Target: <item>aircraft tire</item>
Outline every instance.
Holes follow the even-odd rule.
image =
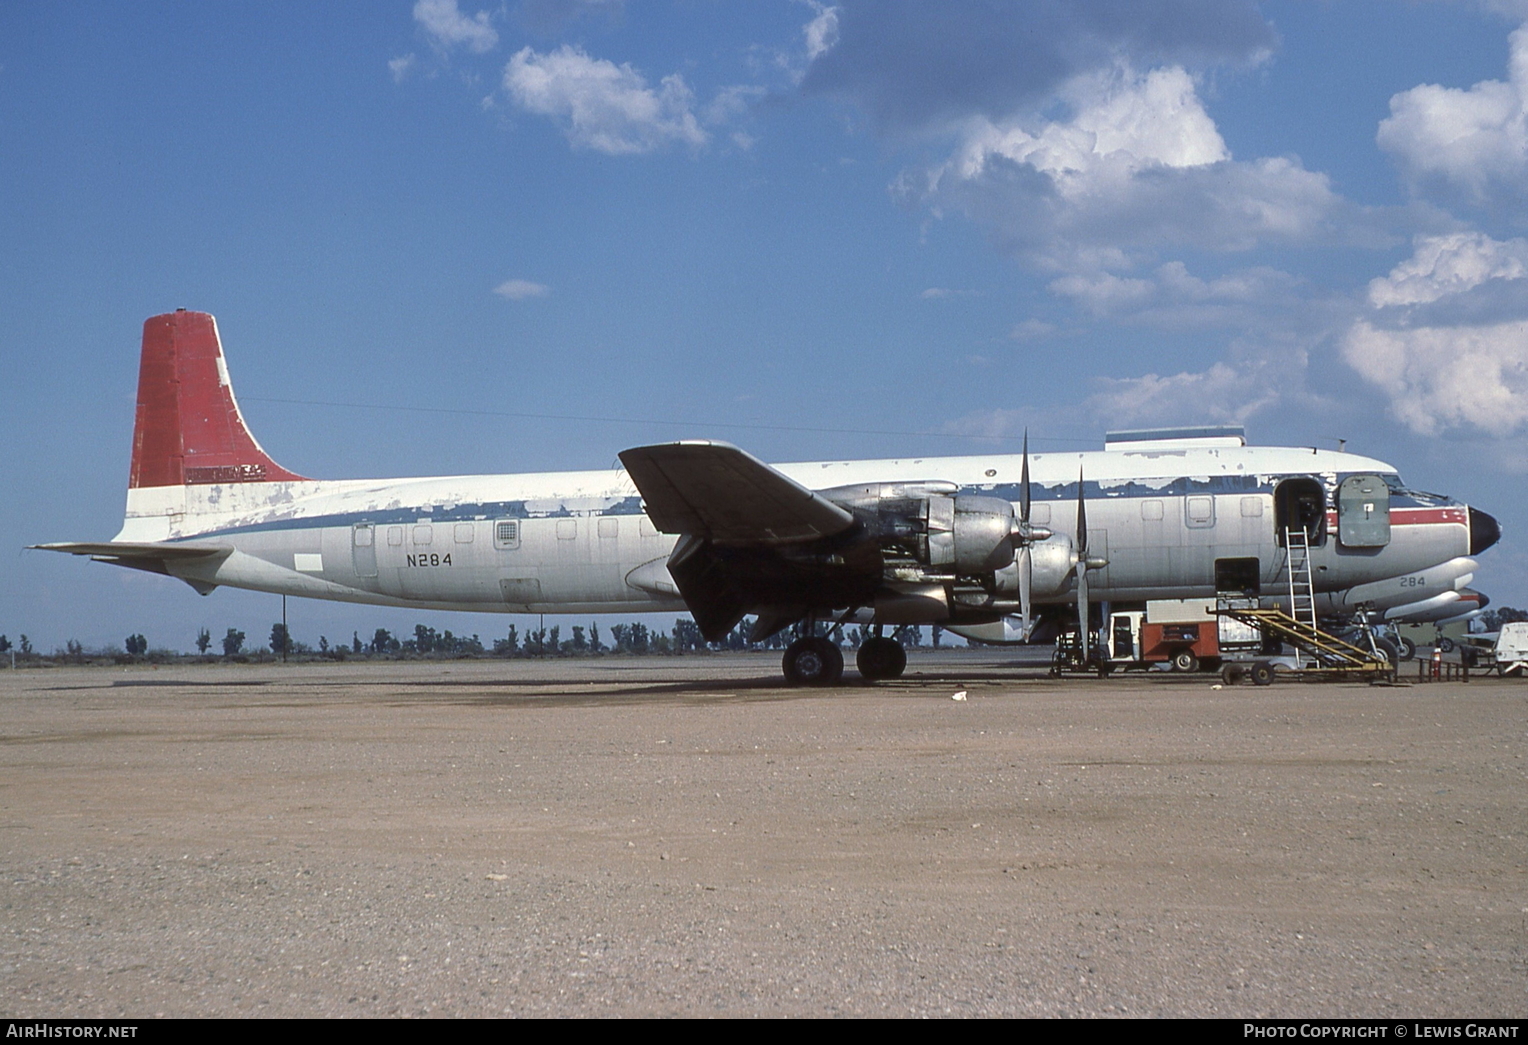
[[[1184,649],[1176,652],[1173,656],[1171,662],[1174,671],[1193,673],[1199,670],[1199,661],[1196,655],[1190,650]]]
[[[882,637],[872,637],[863,642],[856,654],[856,666],[865,681],[875,681],[900,677],[906,667],[906,654],[900,644],[893,639]]]
[[[1402,659],[1398,645],[1386,638],[1376,638],[1374,643],[1377,650],[1386,660],[1392,668],[1397,667]]]
[[[1273,682],[1275,673],[1274,665],[1266,661],[1258,661],[1251,666],[1249,674],[1254,685],[1261,686],[1268,686]]]
[[[1455,648],[1455,642],[1446,636],[1442,636],[1437,640],[1436,647],[1445,654],[1453,652]]]
[[[1223,666],[1221,673],[1223,684],[1228,686],[1240,684],[1247,672],[1244,665],[1236,663],[1230,663]]]
[[[841,679],[843,667],[842,653],[836,645],[821,637],[806,637],[795,641],[788,647],[782,660],[782,667],[787,680],[791,685],[833,685]]]
[[[1416,644],[1410,639],[1399,635],[1397,643],[1401,661],[1409,661],[1415,658],[1416,652]]]

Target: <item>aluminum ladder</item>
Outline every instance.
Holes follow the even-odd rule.
[[[1290,616],[1314,632],[1318,631],[1308,535],[1304,528],[1287,527],[1285,531],[1285,543],[1287,558]]]

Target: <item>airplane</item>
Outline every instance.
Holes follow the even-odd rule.
[[[1200,597],[1235,590],[1274,605],[1286,600],[1292,555],[1306,562],[1322,616],[1411,608],[1442,595],[1452,605],[1475,575],[1476,556],[1499,540],[1500,524],[1478,508],[1407,487],[1390,464],[1337,450],[1247,446],[1243,429],[1230,427],[1108,433],[1104,451],[1029,454],[976,456],[768,464],[725,442],[697,440],[634,447],[619,454],[623,468],[601,471],[361,480],[314,480],[277,465],[250,434],[235,398],[214,317],[182,309],[145,321],[128,493],[123,527],[111,541],[54,543],[34,546],[179,578],[204,596],[220,586],[385,606],[519,613],[690,612],[706,639],[717,641],[751,613],[753,642],[800,623],[803,633],[785,651],[783,669],[791,684],[835,683],[844,671],[840,648],[817,634],[818,623],[865,623],[875,630],[857,652],[857,668],[867,681],[900,676],[905,652],[882,627],[939,623],[955,633],[987,642],[1029,641],[1071,614],[1088,622],[1095,602],[1124,607],[1151,599]]]

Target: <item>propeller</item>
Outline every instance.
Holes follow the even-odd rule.
[[[1079,626],[1082,653],[1084,661],[1088,659],[1090,651],[1090,633],[1089,628],[1090,606],[1088,590],[1087,573],[1107,566],[1107,560],[1102,558],[1091,558],[1088,553],[1088,536],[1083,471],[1080,466],[1077,511],[1076,571]]]
[[[1033,566],[1030,546],[1033,540],[1030,525],[1031,502],[1030,477],[1026,427],[1024,434],[1022,453],[1021,489],[1019,535],[1023,539],[1018,550],[1019,589],[1021,608],[1022,630],[1025,641],[1029,639],[1031,628],[1031,595]]]
[[[1084,661],[1088,660],[1090,640],[1089,622],[1090,610],[1087,582],[1087,573],[1089,566],[1087,558],[1087,530],[1083,472],[1080,467],[1079,472],[1078,499],[1076,520],[1077,538],[1077,562],[1076,567],[1079,629],[1082,653]]]
[[[1026,428],[1022,450],[1021,491],[1018,516],[1014,523],[1010,539],[1015,548],[1024,641],[1028,641],[1032,622],[1032,593],[1033,562],[1030,548],[1034,543],[1047,540],[1053,535],[1048,528],[1033,526],[1030,521],[1032,500]]]

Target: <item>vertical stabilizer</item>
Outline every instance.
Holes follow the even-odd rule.
[[[135,428],[129,489],[262,482],[299,481],[304,479],[275,463],[248,431],[235,400],[214,319],[210,314],[182,310],[149,318],[144,324]]]

